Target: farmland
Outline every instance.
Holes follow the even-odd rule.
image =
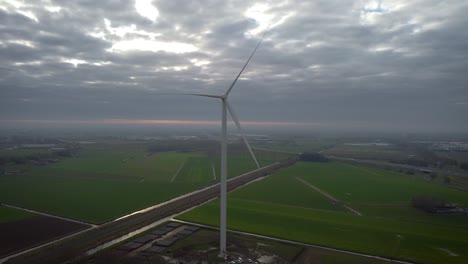
[[[24,211],[7,207],[3,206],[0,206],[0,223],[7,222],[15,221],[27,218],[34,216],[34,214]]]
[[[442,198],[452,203],[468,205],[468,193],[425,181],[416,176],[409,176],[389,171],[337,163],[300,163],[281,171],[265,180],[257,182],[231,193],[228,197],[228,228],[308,243],[417,262],[432,263],[466,263],[468,256],[465,251],[468,233],[468,223],[465,216],[457,215],[433,215],[417,210],[409,205],[413,195],[427,194]],[[182,215],[179,219],[216,226],[219,222],[218,216],[219,212],[218,201],[214,201]],[[327,197],[319,195],[315,189],[293,186],[301,183],[298,178],[304,180],[363,214],[358,216],[332,203]]]
[[[306,152],[317,152],[324,149],[331,147],[336,144],[336,140],[327,140],[323,139],[321,140],[307,139],[283,140],[278,140],[271,142],[267,144],[263,143],[255,143],[255,147],[268,149],[282,151],[295,153]]]
[[[0,233],[2,234],[0,237],[0,257],[6,255],[16,252],[31,246],[40,244],[65,235],[87,228],[88,226],[59,219],[35,214],[21,210],[4,206],[0,206]]]
[[[103,223],[135,211],[170,199],[214,183],[213,163],[216,171],[215,175],[219,175],[219,160],[210,156],[205,151],[163,152],[148,152],[145,144],[130,144],[99,144],[83,147],[76,156],[62,159],[58,162],[49,164],[45,166],[17,165],[8,165],[25,171],[21,174],[5,176],[0,178],[0,202],[92,223]],[[239,174],[249,171],[255,167],[254,163],[241,151],[229,152],[229,177],[233,177]],[[266,165],[278,158],[274,155],[259,153],[261,164]]]
[[[392,145],[387,146],[385,145],[369,145],[338,144],[322,152],[326,155],[339,156],[360,159],[369,159],[382,160],[389,161],[387,160],[401,161],[407,159],[408,155],[412,155],[416,154],[405,150]]]

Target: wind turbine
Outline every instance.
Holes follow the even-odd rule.
[[[226,186],[227,178],[227,112],[229,112],[238,129],[249,152],[258,168],[260,168],[259,164],[249,144],[239,121],[238,117],[233,108],[228,101],[228,97],[230,93],[237,81],[259,47],[264,38],[264,34],[261,39],[240,71],[232,83],[223,95],[189,93],[181,94],[184,95],[196,96],[220,99],[222,103],[222,107],[221,152],[221,175],[220,190],[221,188],[220,197],[220,252],[219,256],[226,259],[226,206],[227,184]]]

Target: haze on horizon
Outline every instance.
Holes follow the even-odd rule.
[[[7,0],[0,3],[0,92],[0,125],[70,122],[104,123],[108,120],[124,120],[128,126],[147,120],[181,120],[185,122],[218,122],[220,113],[219,101],[202,98],[157,95],[168,92],[223,93],[240,69],[262,34],[266,31],[266,38],[231,94],[231,100],[241,120],[249,125],[266,124],[273,126],[284,124],[299,127],[393,131],[468,132],[468,76],[468,15],[468,1],[364,1],[177,1],[29,1]]]

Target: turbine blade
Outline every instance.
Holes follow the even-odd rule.
[[[229,94],[236,83],[238,79],[248,64],[258,48],[262,42],[264,38],[266,32],[265,32],[257,45],[248,59],[239,73],[230,86],[224,95],[224,98],[226,98]]]
[[[259,164],[248,142],[244,132],[241,126],[238,118],[237,115],[232,107],[227,100],[224,100],[227,108],[240,133],[243,139],[243,140],[247,147],[258,169],[259,168],[260,168]]]

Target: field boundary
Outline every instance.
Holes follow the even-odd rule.
[[[362,213],[352,208],[345,204],[341,201],[337,199],[333,196],[332,195],[325,192],[301,178],[297,177],[295,177],[296,179],[305,185],[313,189],[327,198],[338,205],[340,205],[345,208],[349,210],[355,214],[355,215],[362,216]]]
[[[2,202],[2,206],[24,211],[36,214],[54,218],[60,219],[60,220],[72,222],[93,227],[93,228],[99,226],[94,224],[93,224],[77,220],[65,217],[55,215],[47,213],[37,211],[25,208],[7,204],[3,203]]]

